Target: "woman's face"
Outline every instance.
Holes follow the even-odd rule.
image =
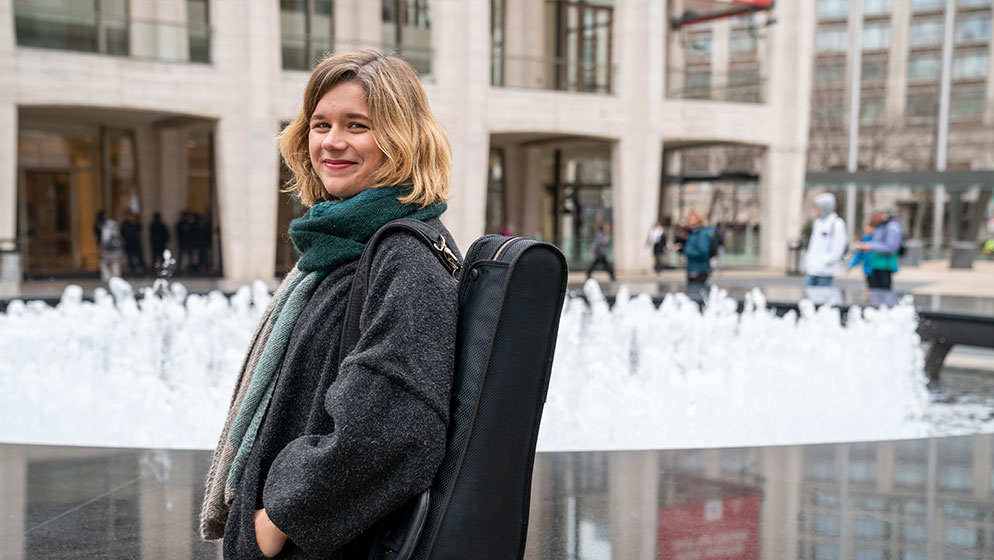
[[[335,85],[323,95],[317,104],[310,120],[309,151],[312,166],[327,192],[337,198],[344,199],[352,197],[370,186],[372,178],[386,157],[376,144],[365,98],[365,89],[359,84],[352,81]]]

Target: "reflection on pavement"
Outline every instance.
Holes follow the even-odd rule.
[[[745,559],[824,558],[994,558],[994,435],[974,436],[865,443],[747,448],[653,451],[542,453],[536,457],[526,559],[585,559],[741,558]],[[217,558],[217,546],[198,540],[197,518],[210,451],[165,451],[0,445],[0,558]]]

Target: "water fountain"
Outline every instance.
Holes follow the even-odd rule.
[[[991,426],[972,416],[990,416],[986,402],[967,407],[931,403],[926,389],[914,309],[908,300],[891,309],[852,309],[844,326],[837,309],[802,301],[798,313],[779,317],[768,309],[760,291],[749,292],[742,314],[722,290],[712,289],[703,308],[680,293],[668,295],[657,309],[646,295],[631,296],[623,287],[611,309],[595,283],[587,283],[585,299],[571,298],[564,309],[550,390],[539,441],[539,450],[636,449],[764,445],[819,441],[847,441],[989,431]],[[69,286],[58,305],[13,301],[0,321],[0,442],[209,449],[214,445],[228,405],[235,376],[254,326],[271,297],[262,281],[239,289],[230,299],[217,291],[204,296],[188,294],[181,284],[160,282],[136,295],[129,283],[115,278],[109,292],[98,288],[92,302],[84,301],[81,287]]]

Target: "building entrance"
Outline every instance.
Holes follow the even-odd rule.
[[[70,175],[67,171],[25,170],[23,189],[21,197],[24,202],[22,237],[25,241],[24,251],[27,269],[37,274],[59,273],[73,268],[73,250],[72,217],[76,214],[73,210]]]

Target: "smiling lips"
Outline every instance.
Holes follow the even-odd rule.
[[[326,168],[332,170],[340,170],[345,169],[356,163],[348,160],[336,159],[326,159],[322,161]]]

